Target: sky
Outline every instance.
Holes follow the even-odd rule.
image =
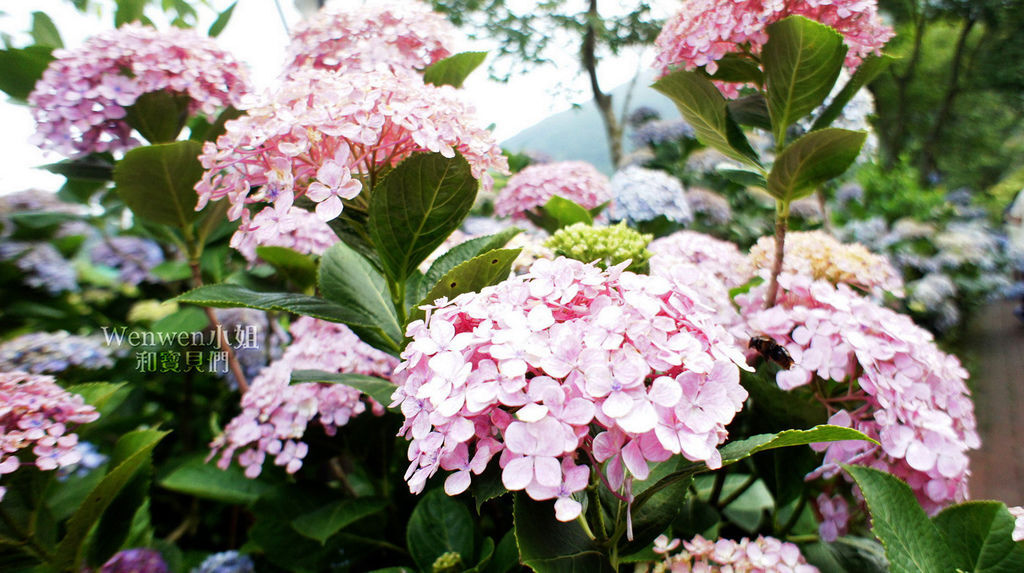
[[[564,61],[539,67],[504,84],[489,79],[483,65],[465,84],[465,98],[477,108],[477,116],[483,125],[494,125],[495,139],[502,141],[548,116],[590,99],[588,83],[573,59],[575,48],[566,45]],[[270,85],[281,68],[288,36],[274,0],[240,0],[228,26],[218,39],[218,43],[250,66],[252,80],[260,88]],[[36,167],[64,159],[59,155],[42,151],[26,142],[36,128],[27,107],[0,100],[0,125],[4,126],[0,149],[0,195],[30,188],[57,190],[62,184],[64,178],[41,170]],[[4,3],[0,17],[0,31],[10,35],[14,46],[20,47],[32,43],[27,31],[31,28],[31,11],[43,11],[54,20],[67,48],[78,47],[91,33],[113,27],[111,0],[95,0],[91,3],[107,8],[103,14],[81,14],[66,0],[33,0],[32,2]],[[601,84],[609,89],[629,80],[652,54],[632,52],[602,63],[599,70]],[[302,19],[292,0],[280,0],[280,9],[290,27]],[[475,50],[495,51],[487,41],[463,39],[456,51]],[[213,10],[201,11],[200,30],[205,30],[215,17]],[[161,28],[167,26],[158,9],[146,12]],[[215,9],[224,9],[231,0],[209,0]]]

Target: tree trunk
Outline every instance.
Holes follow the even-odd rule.
[[[600,21],[597,4],[597,0],[590,0],[581,52],[581,64],[588,74],[593,95],[605,128],[613,168],[617,168],[622,158],[622,127],[615,113],[613,106],[612,96],[602,91],[598,81],[597,72],[597,59],[596,54],[597,34],[596,27]]]
[[[927,182],[927,178],[937,167],[936,149],[939,144],[945,126],[951,118],[955,101],[960,92],[960,80],[962,64],[965,54],[966,43],[970,33],[977,21],[973,16],[969,16],[959,35],[951,65],[950,78],[943,101],[930,134],[923,146],[920,158],[920,176],[923,183]]]

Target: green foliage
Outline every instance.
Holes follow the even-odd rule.
[[[382,499],[360,498],[358,499],[347,499],[335,502],[295,518],[291,523],[293,528],[301,534],[324,544],[332,536],[346,527],[364,518],[379,512],[387,506],[387,501]]]
[[[255,248],[258,257],[272,266],[282,276],[304,291],[316,285],[317,265],[313,257],[299,253],[285,247],[264,246]]]
[[[785,148],[775,162],[767,179],[767,188],[770,194],[778,200],[786,203],[807,196],[823,183],[844,173],[854,161],[858,155],[866,137],[866,133],[832,128],[824,128],[804,135]]]
[[[209,28],[207,34],[211,37],[216,37],[220,35],[229,23],[234,10],[237,5],[237,1],[228,6],[225,10],[218,14],[217,18]]]
[[[756,169],[761,169],[759,157],[749,143],[730,112],[726,101],[716,86],[708,79],[698,73],[681,70],[672,73],[658,80],[652,87],[667,96],[674,102],[685,119],[694,129],[701,142],[716,149],[726,155]]]
[[[601,547],[582,528],[578,522],[574,521],[565,523],[555,520],[550,503],[532,501],[524,492],[516,492],[514,496],[515,533],[521,561],[538,573],[555,573],[575,571],[582,571],[607,573],[615,571]]]
[[[464,505],[448,496],[441,490],[432,490],[423,496],[410,517],[407,532],[407,544],[410,554],[422,571],[432,571],[435,563],[441,556],[452,552],[458,556],[464,568],[474,562],[474,525],[469,511]]]
[[[264,482],[247,478],[239,466],[233,464],[224,470],[205,460],[205,455],[200,454],[192,456],[180,464],[167,475],[158,481],[158,485],[165,489],[205,499],[231,504],[252,504],[262,495],[270,490],[271,486]]]
[[[50,17],[44,12],[36,11],[32,13],[32,23],[31,34],[35,45],[37,46],[56,49],[64,47],[60,34]]]
[[[424,70],[424,83],[436,85],[449,85],[460,89],[463,83],[473,71],[483,63],[487,56],[487,52],[462,52],[443,59],[433,64]]]
[[[342,384],[354,388],[376,400],[380,403],[386,405],[392,401],[391,397],[397,387],[394,383],[383,379],[365,375],[350,373],[332,373],[314,370],[298,370],[292,372],[291,383],[321,383]]]
[[[126,114],[125,121],[142,135],[151,144],[170,143],[176,139],[187,122],[189,106],[191,99],[188,95],[170,92],[167,89],[143,94],[130,106],[125,109]]]
[[[509,276],[513,262],[520,253],[520,249],[497,249],[486,252],[458,265],[445,274],[420,302],[415,309],[410,311],[408,322],[423,318],[424,312],[419,307],[428,304],[432,304],[441,297],[450,300],[461,294],[471,292],[478,292],[484,288],[505,280]]]
[[[16,100],[25,101],[49,64],[54,58],[51,54],[53,48],[44,46],[30,46],[23,49],[12,49],[0,50],[0,77],[0,89]]]
[[[800,16],[791,16],[768,26],[768,42],[763,46],[761,56],[765,72],[765,83],[768,105],[777,146],[786,141],[786,132],[789,126],[818,107],[829,94],[838,77],[847,50],[841,34],[827,26]]]
[[[198,218],[198,212],[194,209],[199,197],[193,187],[201,178],[203,170],[198,158],[201,148],[201,144],[191,141],[183,141],[135,148],[129,151],[114,169],[114,180],[118,194],[135,215],[153,222],[180,228],[184,228]]]
[[[391,299],[387,280],[375,269],[371,263],[343,242],[339,242],[326,251],[321,259],[318,277],[318,285],[324,298],[351,313],[355,316],[358,323],[354,325],[345,322],[358,333],[363,326],[377,330],[385,337],[384,346],[392,350],[397,350],[403,335],[398,313]]]
[[[458,155],[450,159],[437,153],[413,155],[387,174],[374,190],[370,203],[369,218],[369,231],[388,277],[400,282],[408,278],[416,269],[464,220],[475,200],[478,184],[471,174],[468,162]]]

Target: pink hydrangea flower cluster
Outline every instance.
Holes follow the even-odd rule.
[[[351,72],[340,74],[319,70],[300,70],[248,109],[247,114],[226,124],[226,131],[215,143],[207,142],[199,159],[206,171],[196,188],[199,195],[198,210],[212,200],[226,199],[232,204],[227,214],[230,220],[242,219],[240,233],[255,232],[246,204],[272,202],[275,213],[286,214],[300,195],[316,203],[316,213],[324,222],[336,218],[343,209],[342,199],[353,199],[385,169],[393,166],[415,152],[439,152],[448,158],[459,152],[469,161],[474,175],[487,190],[493,182],[486,170],[507,171],[507,162],[489,131],[476,126],[473,109],[461,101],[453,87],[426,85],[416,72]]]
[[[962,501],[967,497],[968,451],[980,445],[970,393],[965,383],[967,373],[956,358],[939,350],[930,333],[914,324],[911,319],[860,295],[843,283],[838,285],[804,276],[784,273],[779,277],[780,290],[776,307],[762,309],[767,286],[762,285],[736,298],[752,330],[769,336],[788,350],[796,365],[777,374],[776,382],[786,391],[808,385],[814,376],[846,385],[834,395],[817,396],[831,415],[829,423],[858,429],[881,442],[879,447],[866,442],[838,442],[815,447],[826,452],[823,465],[808,477],[832,476],[840,471],[839,463],[856,463],[882,469],[908,482],[927,511],[934,513],[949,503]]]
[[[582,505],[571,496],[587,487],[593,468],[616,491],[649,475],[648,461],[662,461],[675,454],[719,468],[722,462],[716,447],[728,436],[725,427],[741,408],[747,392],[739,385],[740,350],[714,319],[714,312],[699,293],[670,279],[623,272],[624,264],[603,271],[593,265],[562,258],[536,261],[526,275],[428,307],[426,319],[409,324],[407,335],[413,339],[403,353],[398,388],[393,397],[406,417],[399,434],[411,439],[407,477],[411,491],[421,492],[428,478],[441,469],[451,471],[444,488],[451,496],[464,491],[496,455],[507,490],[524,490],[534,500],[555,499],[555,516],[564,522],[578,517]]]
[[[511,177],[495,201],[495,214],[500,217],[513,216],[522,217],[524,212],[544,205],[555,195],[575,202],[588,209],[593,209],[613,199],[610,181],[607,176],[600,172],[591,164],[581,161],[565,161],[530,165]]]
[[[249,390],[242,398],[242,411],[211,444],[211,458],[219,454],[218,466],[225,470],[236,453],[247,477],[254,478],[260,475],[266,456],[273,456],[275,465],[284,466],[288,473],[299,471],[309,447],[302,439],[310,422],[316,417],[326,433],[331,436],[350,419],[366,410],[360,391],[345,385],[305,383],[289,385],[293,370],[313,369],[336,373],[353,373],[389,377],[397,364],[398,360],[365,344],[344,325],[302,316],[291,325],[292,343],[281,358],[268,366],[252,382]],[[376,413],[383,414],[383,407],[367,397]]]
[[[242,96],[250,90],[247,70],[212,40],[193,31],[174,28],[162,31],[136,24],[129,24],[93,37],[76,50],[57,49],[53,54],[56,58],[45,71],[28,98],[38,128],[32,143],[68,156],[98,152],[116,152],[130,149],[140,143],[132,136],[132,128],[124,121],[126,110],[143,94],[165,90],[190,96],[189,113],[199,112],[211,119],[222,108],[240,105]]]
[[[787,232],[784,247],[783,271],[827,280],[833,283],[844,283],[871,294],[881,295],[883,291],[899,296],[904,295],[904,285],[901,274],[884,255],[875,254],[859,243],[843,244],[825,231]],[[752,274],[757,271],[767,277],[774,263],[776,239],[770,235],[760,238],[750,250],[748,258]]]
[[[455,27],[442,15],[432,11],[428,5],[417,1],[358,6],[340,10],[327,8],[297,26],[287,50],[288,69],[311,67],[335,71],[390,69],[422,69],[450,55],[455,36]]]
[[[12,473],[20,467],[18,452],[31,448],[35,467],[45,471],[67,467],[78,463],[83,455],[77,447],[78,436],[68,431],[70,426],[95,421],[100,415],[92,406],[86,404],[80,395],[69,393],[58,385],[53,377],[16,371],[0,373],[0,475]],[[0,500],[7,490],[0,486]]]
[[[715,541],[708,540],[699,535],[691,540],[680,543],[679,539],[670,540],[662,534],[654,541],[654,551],[665,556],[664,562],[656,564],[654,571],[666,570],[676,573],[692,572],[697,573],[709,573],[715,571],[757,573],[818,573],[818,568],[808,564],[797,545],[771,537],[760,536],[753,540],[746,538],[736,541],[722,538]],[[673,555],[668,553],[678,548],[682,544],[683,550]]]
[[[316,214],[293,206],[282,214],[269,205],[253,216],[251,223],[251,232],[236,232],[231,241],[231,245],[237,250],[251,263],[257,259],[256,247],[271,246],[286,247],[303,254],[321,255],[339,240],[328,224],[321,220]]]
[[[877,6],[875,0],[692,0],[685,3],[680,11],[667,22],[655,42],[657,50],[655,65],[663,75],[676,68],[692,69],[704,66],[711,74],[717,70],[717,61],[729,53],[743,52],[747,48],[756,56],[768,39],[767,29],[770,24],[793,15],[803,16],[830,26],[842,34],[849,49],[846,59],[847,66],[854,69],[866,55],[879,52],[885,43],[894,36],[894,31],[882,22],[877,13]]]
[[[819,535],[823,541],[830,543],[847,533],[850,516],[848,503],[844,497],[840,495],[831,496],[822,492],[815,500],[815,508],[820,521],[819,526]]]
[[[652,271],[680,263],[688,263],[696,265],[720,280],[728,289],[747,283],[753,276],[745,257],[734,244],[697,231],[682,230],[652,241],[647,249],[655,254],[651,259],[650,264]]]

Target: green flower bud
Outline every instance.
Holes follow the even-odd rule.
[[[617,225],[606,227],[593,227],[580,222],[559,230],[546,241],[545,245],[559,255],[589,263],[594,262],[603,269],[630,260],[628,270],[645,274],[648,270],[648,262],[653,253],[645,249],[654,236],[647,234],[642,234],[635,230],[626,226],[624,222]]]

